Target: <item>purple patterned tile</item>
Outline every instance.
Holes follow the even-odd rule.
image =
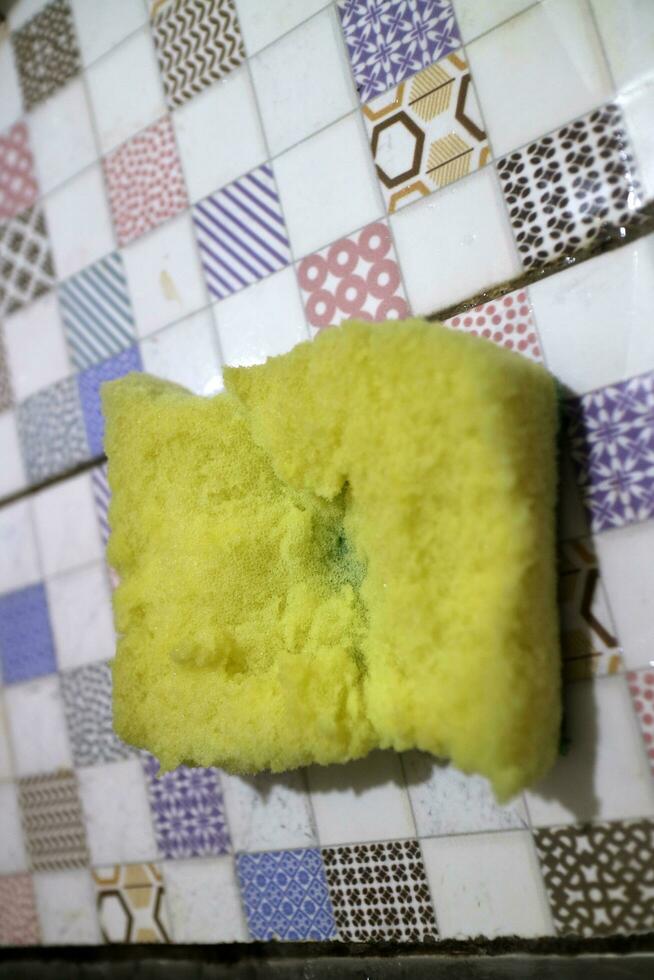
[[[103,383],[120,377],[132,371],[142,371],[142,364],[139,348],[135,345],[100,363],[94,365],[79,373],[77,380],[89,448],[92,456],[100,455],[103,451],[104,423],[101,409],[100,388]]]
[[[450,0],[339,0],[338,7],[355,81],[362,102],[381,93],[460,47],[461,43],[458,27]]]
[[[654,372],[571,399],[566,403],[567,425],[572,456],[576,464],[579,484],[595,532],[644,520],[654,516]]]
[[[45,590],[41,583],[0,596],[0,659],[2,663],[2,677],[5,683],[24,681],[57,671],[56,660]]]

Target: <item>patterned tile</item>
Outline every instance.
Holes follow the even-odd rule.
[[[9,366],[6,352],[6,348],[2,323],[0,323],[0,412],[12,406],[13,402],[13,392],[11,384]]]
[[[24,211],[12,218],[0,223],[0,318],[13,312],[44,293],[54,285],[55,279],[53,262],[44,215],[40,206],[35,206]]]
[[[654,476],[652,469],[654,446],[654,372],[568,400],[566,407],[568,437],[572,456],[577,468],[578,481],[594,532],[622,526],[654,516]]]
[[[92,470],[92,488],[96,512],[98,519],[103,546],[106,548],[108,541],[110,530],[108,519],[108,510],[110,498],[110,490],[108,482],[107,464],[103,463]]]
[[[446,325],[470,334],[488,339],[507,349],[517,352],[538,363],[543,363],[538,335],[527,292],[523,290],[518,290],[477,306],[466,313],[455,316],[443,321]]]
[[[99,922],[104,942],[111,944],[152,943],[169,943],[171,932],[168,920],[163,879],[160,868],[154,864],[119,865],[97,868],[92,871],[95,886]]]
[[[53,94],[80,71],[81,65],[72,12],[66,0],[54,0],[22,27],[11,35],[22,92],[24,108],[28,111]]]
[[[256,940],[315,940],[336,938],[337,933],[320,851],[316,849],[239,854],[237,858],[237,870],[251,937]]]
[[[177,214],[188,205],[186,188],[178,155],[171,118],[166,116],[129,140],[104,159],[103,163],[110,205],[119,246],[125,245]]]
[[[362,101],[366,101],[376,94],[382,92],[458,48],[462,42],[450,0],[339,0],[338,7],[355,82]]]
[[[59,673],[69,738],[75,766],[79,767],[111,762],[130,757],[131,750],[116,737],[113,731],[111,670],[108,663],[93,663],[74,670]]]
[[[636,672],[632,671],[627,674],[629,686],[652,772],[654,776],[654,671],[650,670]]]
[[[26,777],[18,780],[19,799],[22,812],[22,821],[31,868],[36,871],[52,871],[88,866],[89,860],[85,831],[76,775],[72,770],[60,770],[56,773]]]
[[[78,374],[77,381],[88,443],[92,457],[103,453],[104,424],[101,407],[100,388],[104,382],[118,378],[132,371],[142,371],[142,364],[139,348],[135,345],[98,364],[91,366]]]
[[[75,377],[70,377],[35,394],[24,401],[17,409],[17,423],[25,467],[29,482],[36,482],[71,468],[88,458],[88,449],[80,400]]]
[[[635,220],[634,210],[640,206],[641,191],[635,171],[634,159],[620,109],[615,105],[606,105],[498,161],[497,166],[519,252],[525,268],[531,268],[583,247],[607,234],[607,228],[619,228]]]
[[[0,595],[0,660],[2,664],[2,677],[5,683],[19,682],[56,672],[57,668],[51,627],[45,589],[41,583]]]
[[[230,844],[218,771],[212,768],[189,768],[182,766],[173,771],[157,776],[159,765],[157,760],[151,756],[146,756],[143,761],[158,850],[163,857],[170,859],[217,855],[228,852]]]
[[[244,61],[245,53],[239,24],[233,0],[175,0],[175,3],[157,12],[154,18],[152,30],[169,107],[174,108],[183,104],[212,83],[224,77]]]
[[[28,128],[24,121],[19,121],[4,133],[0,134],[0,220],[11,218],[34,204],[38,195],[38,188],[34,166],[34,159],[30,148]]]
[[[307,319],[310,325],[317,329],[340,323],[346,319],[381,320],[394,317],[399,319],[410,315],[389,230],[386,222],[376,222],[348,238],[344,238],[319,252],[302,259],[297,268]]]
[[[116,251],[68,280],[59,287],[59,300],[65,335],[73,364],[79,371],[90,366],[133,344],[135,340],[131,303],[121,255]]]
[[[462,54],[451,54],[364,106],[363,113],[370,140],[372,153],[387,209],[392,212],[484,166],[490,159],[490,151],[468,65]]]
[[[35,945],[39,943],[38,917],[31,874],[17,874],[16,875],[0,876],[0,945],[15,946]]]
[[[652,898],[654,883],[654,823],[646,820],[536,829],[534,834],[556,930],[559,935],[572,934],[588,937],[651,930],[654,917]]]
[[[388,940],[417,942],[436,938],[438,932],[427,880],[418,842],[411,840],[336,847],[323,849],[323,857],[339,938],[345,941],[368,942]]]

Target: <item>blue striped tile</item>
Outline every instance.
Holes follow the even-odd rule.
[[[108,519],[108,510],[111,493],[108,482],[107,468],[107,464],[103,463],[92,470],[92,485],[93,493],[103,546],[106,548],[109,536],[110,530]]]

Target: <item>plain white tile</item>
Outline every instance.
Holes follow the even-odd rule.
[[[549,775],[536,787],[525,794],[533,826],[543,826],[574,823],[590,820],[611,820],[653,816],[654,812],[654,787],[641,744],[637,725],[624,675],[617,675],[590,681],[579,682],[566,686],[566,724],[570,745],[566,755],[559,757]]]
[[[23,871],[27,869],[27,858],[25,850],[18,798],[17,785],[13,783],[1,783],[0,788],[0,874],[9,874]]]
[[[82,79],[76,78],[29,114],[30,141],[34,156],[41,194],[45,194],[92,163],[98,156],[95,137],[92,126],[89,104]]]
[[[364,759],[341,765],[324,766],[313,765],[307,770],[308,780],[320,844],[327,845],[408,838],[416,835],[408,796],[399,759],[396,753],[375,751]]]
[[[18,77],[15,65],[12,46],[9,37],[5,37],[0,43],[0,90],[2,94],[0,101],[0,131],[6,129],[18,119],[22,112],[22,101]]]
[[[45,7],[48,0],[15,0],[17,1],[9,5],[10,7],[8,20],[10,28],[13,32],[21,27],[36,14]]]
[[[627,378],[654,368],[654,332],[651,325],[651,312],[654,307],[654,235],[580,264],[531,285],[530,294],[546,363],[551,372],[574,392],[583,393]]]
[[[3,698],[0,696],[0,780],[5,780],[11,778],[13,771],[12,753],[11,753],[9,732]]]
[[[9,317],[4,323],[6,348],[16,400],[22,401],[37,391],[50,385],[67,376],[71,371],[68,359],[59,310],[56,291],[52,290]]]
[[[173,113],[173,121],[190,201],[195,202],[257,166],[266,159],[267,153],[249,73],[245,65],[231,73],[217,85],[211,86]],[[226,153],[227,134],[237,134],[238,138],[232,139]]]
[[[240,892],[236,880],[233,856],[226,855],[216,859],[190,860],[177,860],[163,863],[163,873],[174,942],[181,943],[245,942],[249,939],[241,904]]]
[[[250,65],[270,152],[273,157],[344,115],[358,105],[337,12],[331,4],[327,9],[292,31],[252,59]]]
[[[210,310],[201,310],[180,322],[156,332],[140,343],[144,370],[156,376],[182,385],[197,394],[212,395],[221,390],[223,386],[213,318]]]
[[[452,0],[459,29],[463,43],[467,43],[478,37],[531,6],[538,0],[481,0]]]
[[[445,938],[463,938],[482,935],[488,937],[515,935],[522,937],[551,935],[553,931],[544,893],[531,833],[527,831],[508,831],[496,833],[437,838],[422,841],[424,862],[435,908],[440,937]]]
[[[113,233],[101,168],[96,163],[54,191],[44,199],[45,214],[57,272],[59,280],[64,279],[109,253],[114,247]]]
[[[213,310],[225,364],[232,366],[247,366],[262,363],[269,357],[287,352],[298,343],[309,338],[294,271],[289,267],[215,304]]]
[[[326,6],[329,0],[277,0],[273,3],[269,0],[236,0],[236,6],[247,53],[251,55],[268,45]]]
[[[41,941],[47,945],[84,945],[101,943],[101,939],[96,910],[95,895],[90,872],[86,869],[34,873],[32,877],[39,919]]]
[[[585,0],[545,0],[468,45],[466,50],[491,145],[496,156],[502,155],[597,107],[612,97],[612,84],[590,10]]]
[[[113,627],[110,596],[104,563],[99,562],[52,577],[46,583],[49,611],[55,641],[58,667],[63,671],[89,663],[108,660],[113,657],[115,650],[115,636]]]
[[[382,216],[383,207],[361,118],[354,113],[283,153],[275,162],[274,169],[294,256],[298,258]]]
[[[128,281],[134,319],[138,335],[144,336],[206,305],[207,297],[190,216],[184,213],[127,246],[121,252]]]
[[[631,90],[619,99],[627,125],[628,130],[635,153],[637,166],[637,176],[640,178],[644,199],[650,202],[654,197],[654,126],[650,123],[654,117],[654,77],[649,83]]]
[[[89,474],[84,473],[39,492],[33,499],[33,515],[43,570],[46,575],[52,575],[102,558],[102,549]]]
[[[647,81],[654,71],[654,3],[650,0],[590,0],[598,28],[617,89]]]
[[[596,536],[595,543],[599,558],[603,579],[608,593],[620,643],[625,661],[629,670],[649,666],[654,659],[654,621],[652,617],[652,599],[654,595],[654,522],[650,521],[610,531]]]
[[[22,459],[14,410],[8,410],[0,413],[0,499],[23,488],[27,484]]]
[[[7,717],[14,753],[15,773],[20,777],[55,771],[60,768],[72,767],[72,757],[69,744],[62,697],[58,675],[53,675],[24,683],[9,685],[4,693]]]
[[[390,217],[398,255],[412,310],[417,315],[435,312],[465,298],[471,297],[490,286],[512,278],[521,271],[496,173],[492,168],[486,168],[427,198],[405,208]]]
[[[221,781],[234,851],[258,851],[286,849],[315,846],[317,842],[312,824],[311,807],[303,773],[298,770],[281,774],[262,773],[247,778],[221,773]]]
[[[139,760],[132,759],[108,765],[82,768],[78,772],[81,802],[84,813],[91,864],[96,865],[150,861],[156,858],[157,851],[145,787],[143,771]]]
[[[87,72],[87,82],[97,129],[101,152],[106,153],[163,115],[166,109],[162,84],[156,56],[149,29],[145,27],[128,38],[90,68]]]
[[[0,593],[16,590],[36,582],[40,579],[40,571],[36,542],[29,501],[21,500],[9,505],[0,507]]]
[[[141,0],[113,0],[109,3],[105,0],[71,0],[83,63],[86,67],[103,55],[146,22],[147,18],[147,7]]]

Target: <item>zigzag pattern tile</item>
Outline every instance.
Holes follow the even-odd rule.
[[[32,869],[36,871],[54,871],[87,866],[89,861],[84,825],[75,772],[62,770],[56,773],[23,778],[18,781],[19,798],[27,848]]]

